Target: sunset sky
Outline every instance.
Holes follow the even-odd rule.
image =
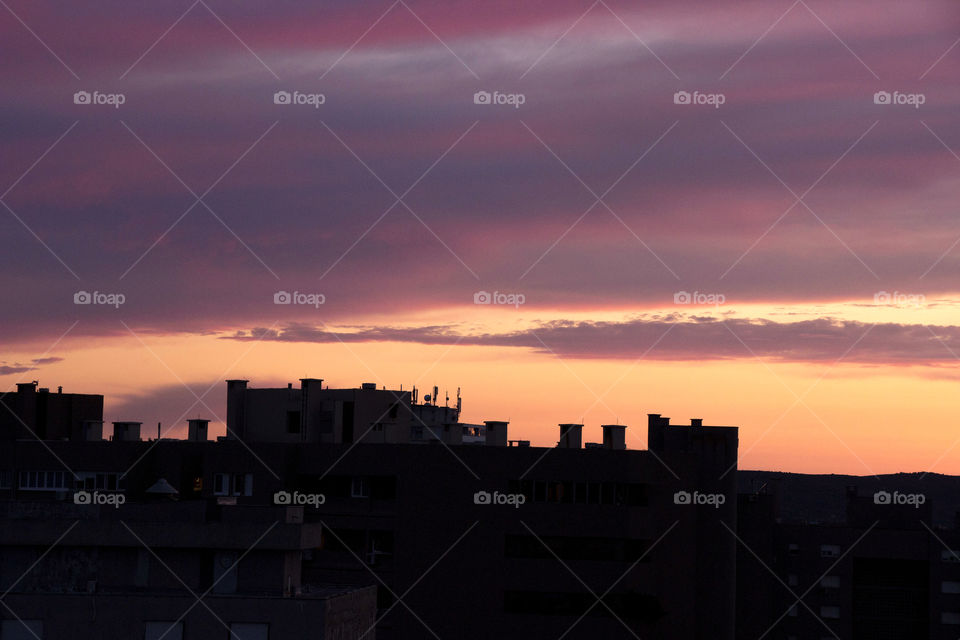
[[[646,413],[740,427],[740,468],[868,475],[904,470],[960,474],[960,9],[956,3],[769,1],[622,2],[618,0],[275,2],[187,0],[148,5],[110,0],[92,3],[2,0],[0,11],[0,178],[1,390],[36,378],[41,386],[106,395],[105,420],[140,420],[151,437],[158,421],[178,436],[191,416],[211,418],[223,433],[226,378],[246,378],[256,388],[317,376],[333,387],[365,383],[463,394],[463,421],[511,420],[511,437],[553,446],[559,422],[584,422],[586,441],[598,441],[601,423],[627,423],[630,448],[646,447]],[[305,294],[321,304],[274,304],[277,292]],[[74,304],[77,292],[99,293],[93,304]]]

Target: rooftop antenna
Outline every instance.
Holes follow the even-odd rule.
[[[461,410],[461,393],[460,388],[458,385],[457,392],[457,397],[456,395],[457,401],[457,409],[458,415]]]
[[[445,389],[445,398],[446,396],[445,404],[445,408],[449,407],[449,400],[450,398],[448,390]]]
[[[432,394],[433,401],[433,405],[437,407],[438,395],[438,389],[437,385],[433,385],[433,396]]]

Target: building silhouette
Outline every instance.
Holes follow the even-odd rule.
[[[738,497],[738,534],[742,541],[737,553],[737,638],[849,638],[857,640],[955,639],[960,633],[960,534],[955,523],[935,523],[932,518],[932,502],[926,494],[901,492],[893,488],[861,496],[856,486],[841,488],[845,510],[828,521],[782,516],[781,502],[783,497],[780,487],[765,485]]]
[[[648,417],[649,450],[626,450],[624,425],[603,425],[601,442],[582,445],[583,424],[560,424],[557,448],[544,448],[508,438],[506,422],[459,423],[459,408],[437,406],[436,392],[419,404],[414,393],[374,388],[326,389],[319,380],[303,379],[299,388],[254,389],[244,381],[228,381],[228,435],[209,441],[207,420],[189,420],[187,439],[142,440],[138,422],[114,422],[112,436],[77,425],[102,424],[102,396],[74,395],[58,419],[38,418],[45,394],[27,385],[0,398],[6,408],[0,455],[0,494],[5,517],[0,532],[0,574],[11,610],[0,611],[6,637],[98,638],[116,628],[135,637],[239,638],[519,638],[561,637],[734,638],[736,541],[716,531],[736,526],[735,474],[720,475],[737,462],[737,429],[732,427],[674,426],[657,414]],[[724,496],[719,504],[697,504],[701,495]]]

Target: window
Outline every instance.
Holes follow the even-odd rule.
[[[144,640],[182,640],[183,636],[183,621],[146,621]]]
[[[233,495],[244,495],[245,480],[243,474],[233,474]]]
[[[788,546],[788,554],[791,556],[798,556],[800,548],[798,544],[794,543],[790,543]]]
[[[0,624],[0,637],[4,640],[35,640],[43,638],[43,622],[40,620],[3,620]]]
[[[233,640],[269,640],[269,625],[265,623],[230,623],[230,638]]]
[[[820,549],[820,553],[821,557],[826,557],[831,558],[838,557],[841,552],[841,547],[838,545],[821,545]]]
[[[798,613],[798,610],[796,605],[792,605],[788,611],[788,615],[791,617],[797,617]]]
[[[299,411],[287,411],[286,418],[286,432],[289,434],[295,434],[300,433],[300,417],[301,415]]]
[[[960,593],[960,582],[952,581],[943,581],[941,587],[941,592],[946,593],[953,594]]]
[[[351,481],[351,497],[358,498],[365,498],[369,496],[369,493],[366,478],[362,477],[353,477]]]
[[[820,611],[820,617],[826,619],[836,619],[840,618],[840,610],[838,606],[821,606]]]
[[[236,593],[237,589],[238,571],[238,554],[234,551],[218,551],[214,553],[213,570],[213,582],[212,589],[214,593],[221,594],[229,594]]]
[[[941,612],[941,623],[949,625],[960,625],[960,612]]]
[[[799,584],[798,577],[796,574],[788,574],[788,586],[796,586]]]
[[[821,587],[826,588],[839,588],[840,584],[839,576],[826,576],[821,579],[820,583]]]
[[[120,473],[114,472],[100,472],[91,471],[87,472],[77,472],[76,477],[75,488],[91,491],[116,491],[120,490]]]
[[[952,563],[960,562],[960,551],[943,549],[945,550],[941,550],[941,561],[946,562],[954,562]]]
[[[214,473],[214,495],[223,496],[233,495],[234,496],[251,496],[253,492],[253,475],[250,473]]]
[[[19,475],[19,488],[23,490],[36,490],[40,491],[51,490],[66,490],[69,476],[65,471],[21,471]]]
[[[9,489],[11,486],[10,482],[11,472],[5,469],[0,471],[0,489]]]
[[[118,474],[114,473],[95,473],[95,488],[100,491],[114,491],[117,489],[118,479]]]

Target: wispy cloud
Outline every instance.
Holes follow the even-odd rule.
[[[469,333],[460,325],[409,327],[360,327],[341,332],[302,324],[293,324],[279,330],[256,328],[231,335],[224,339],[322,343],[347,342],[402,342],[426,344],[457,344],[524,348],[539,352],[551,352],[565,358],[603,359],[635,359],[646,353],[649,360],[686,361],[722,360],[760,357],[779,362],[831,362],[842,357],[845,362],[875,365],[927,365],[947,368],[960,365],[954,352],[960,353],[960,327],[889,323],[872,324],[826,318],[793,322],[735,318],[723,319],[695,316],[666,315],[658,317],[641,317],[621,322],[555,321],[540,323],[528,329],[501,333]]]

